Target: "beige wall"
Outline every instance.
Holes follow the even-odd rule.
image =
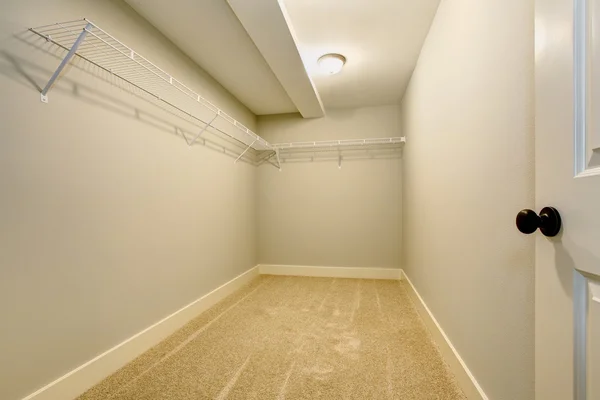
[[[1,2],[0,25],[0,241],[0,399],[16,400],[57,378],[257,264],[255,213],[256,168],[245,163],[233,164],[233,158],[201,145],[189,148],[181,137],[174,135],[175,125],[194,130],[183,120],[104,82],[105,75],[89,67],[86,73],[73,66],[50,94],[50,104],[41,104],[36,85],[43,86],[60,61],[12,36],[29,37],[25,28],[86,16],[229,112],[253,129],[256,117],[152,28],[120,1],[14,0]],[[51,47],[38,40],[43,48]]]
[[[442,0],[402,105],[403,130],[407,137],[403,160],[404,206],[404,233],[403,268],[491,400],[530,400],[534,398],[534,247],[533,239],[518,233],[514,223],[516,212],[534,204],[533,102],[533,2],[520,0]]]
[[[401,158],[373,152],[374,158],[366,158],[344,151],[341,170],[334,153],[333,159],[324,159],[318,153],[312,162],[306,156],[303,160],[283,163],[282,172],[270,165],[259,166],[258,191],[259,261],[264,264],[320,266],[369,267],[399,268],[401,235]],[[400,114],[397,105],[369,108],[328,110],[324,119],[303,119],[297,114],[258,117],[260,134],[272,142],[281,142],[400,136]]]

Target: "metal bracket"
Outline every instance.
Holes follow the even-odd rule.
[[[263,163],[268,162],[270,163],[270,158],[272,158],[275,154],[274,150],[273,152],[268,152],[266,155],[266,156],[261,157],[257,160],[256,165],[260,165]],[[271,163],[273,166],[274,164]]]
[[[280,159],[279,152],[279,148],[276,148],[275,153],[276,151],[276,157],[278,165],[279,170],[281,173],[282,169]]]
[[[216,114],[211,120],[211,121],[207,123],[193,139],[191,142],[187,140],[187,138],[183,132],[182,133],[183,136],[189,146],[192,146],[197,140],[215,120],[218,116],[220,114]]]
[[[234,162],[235,165],[243,156],[254,144],[257,140],[256,138],[244,151],[240,154]]]
[[[57,69],[52,76],[44,88],[41,93],[41,101],[44,103],[48,103],[48,99],[47,94],[51,88],[62,71],[76,53],[77,49],[85,39],[88,33],[92,28],[92,24],[88,23],[83,30],[72,46],[68,53],[59,65]]]
[[[274,157],[276,154],[277,153],[273,150],[268,156],[260,161],[267,162],[271,165],[277,168],[281,171],[279,168],[279,166],[273,161]]]

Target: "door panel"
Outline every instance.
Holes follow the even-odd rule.
[[[588,286],[587,295],[587,313],[585,321],[585,327],[581,327],[586,331],[586,339],[583,343],[587,348],[581,353],[587,355],[587,360],[581,360],[581,362],[586,362],[587,366],[586,380],[587,386],[587,397],[591,399],[600,399],[600,276],[586,278]]]
[[[535,65],[536,209],[554,205],[562,215],[563,230],[557,237],[549,239],[536,232],[536,400],[600,400],[600,305],[598,301],[600,289],[600,0],[535,0],[536,33]]]
[[[575,326],[574,345],[574,368],[575,372],[574,391],[577,399],[600,399],[600,351],[600,277],[575,270],[574,285],[574,322]]]
[[[576,174],[581,177],[600,174],[600,5],[597,0],[574,0],[574,37],[575,121],[575,162]]]

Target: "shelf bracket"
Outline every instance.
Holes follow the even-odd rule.
[[[276,148],[275,153],[276,153],[276,157],[278,165],[279,171],[283,171],[282,170],[280,159],[279,152],[279,148]]]
[[[267,155],[260,158],[259,159],[256,164],[259,165],[262,163],[267,162],[275,155],[275,153],[274,151],[272,152],[267,153]]]
[[[85,39],[88,33],[92,28],[92,24],[88,23],[83,29],[81,33],[72,46],[68,53],[62,61],[44,88],[41,93],[41,101],[44,103],[48,103],[48,98],[47,94],[65,67],[70,61],[75,54],[78,48]]]
[[[188,145],[189,146],[193,146],[193,145],[201,135],[205,132],[207,128],[211,126],[211,124],[215,121],[219,114],[217,113],[200,131],[193,139],[192,141],[188,141],[187,137],[182,133],[182,134]]]
[[[240,154],[234,162],[235,165],[243,156],[254,144],[258,139],[256,139]]]

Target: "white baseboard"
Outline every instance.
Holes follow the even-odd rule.
[[[293,265],[280,265],[262,264],[258,266],[261,275],[279,275],[294,276],[317,277],[344,278],[373,279],[379,279],[398,280],[402,279],[402,270],[390,268],[364,268],[342,267],[303,266]]]
[[[75,398],[140,355],[154,346],[182,327],[198,315],[251,281],[259,275],[259,267],[254,267],[249,270],[163,319],[61,377],[26,397],[22,400],[62,400]]]
[[[22,400],[62,400],[75,398],[93,386],[172,334],[198,315],[251,281],[260,274],[319,277],[401,280],[406,277],[410,294],[419,312],[439,347],[444,357],[469,400],[488,400],[488,398],[418,293],[410,280],[401,269],[297,266],[283,265],[258,265],[154,324],[26,397]]]
[[[402,273],[409,289],[409,293],[418,311],[432,335],[434,340],[438,346],[445,360],[454,374],[461,388],[469,400],[488,400],[487,396],[455,348],[414,286],[404,271]]]

